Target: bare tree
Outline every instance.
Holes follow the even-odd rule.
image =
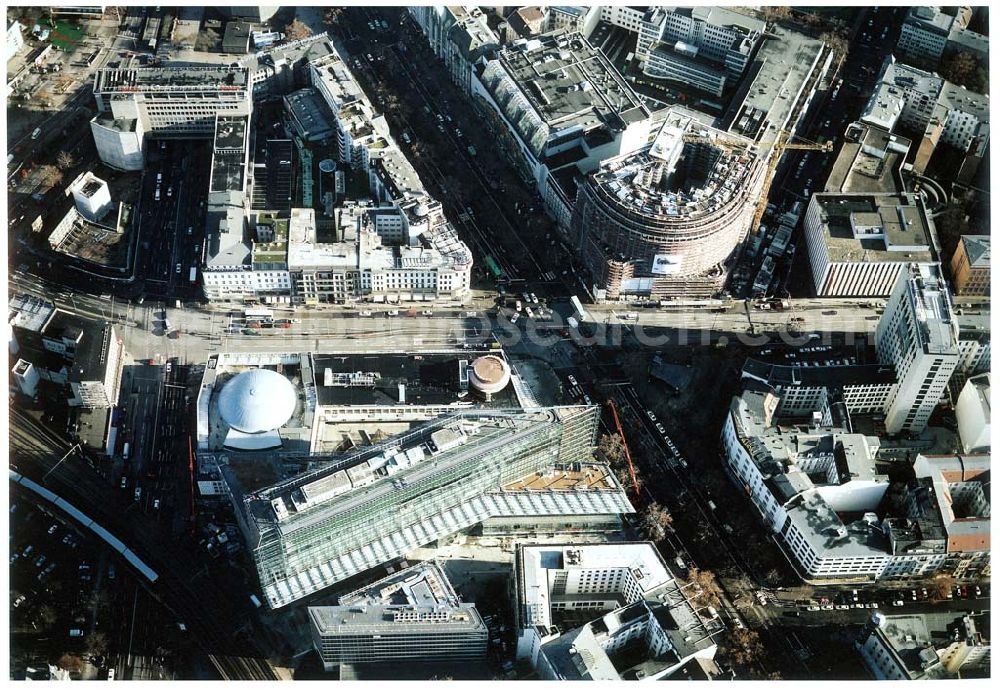
[[[980,93],[988,93],[988,70],[975,55],[964,51],[960,51],[947,56],[941,63],[939,71],[943,78]]]
[[[955,587],[956,583],[955,577],[950,574],[943,573],[935,577],[935,587],[931,594],[931,599],[936,600],[942,600],[947,599],[949,595]]]
[[[312,31],[303,23],[299,19],[295,19],[283,29],[288,41],[293,41],[303,39],[312,35]]]
[[[732,631],[730,635],[720,644],[720,655],[724,658],[739,666],[746,667],[750,666],[756,662],[764,652],[764,648],[756,631],[745,628],[739,628]]]
[[[343,16],[345,8],[343,7],[329,7],[324,10],[323,19],[324,22],[328,27],[339,23]]]
[[[767,6],[761,8],[761,13],[765,21],[770,22],[775,22],[789,19],[791,16],[791,8],[786,6]]]
[[[612,467],[615,467],[626,464],[626,458],[624,444],[620,436],[616,434],[605,434],[600,437],[598,444],[597,449],[607,460]]]
[[[76,160],[72,154],[67,151],[60,151],[57,155],[56,160],[56,164],[59,169],[65,171],[70,169],[76,165]]]
[[[687,581],[691,586],[687,591],[690,599],[696,603],[707,606],[719,606],[721,599],[722,591],[713,572],[692,567],[688,570]]]
[[[837,32],[827,31],[820,35],[820,40],[827,44],[837,57],[846,56],[849,48],[848,42],[844,36]]]
[[[64,177],[63,172],[57,167],[53,165],[43,165],[38,169],[39,179],[44,187],[55,187],[63,181]]]
[[[100,632],[96,632],[86,638],[86,649],[88,656],[92,657],[103,656],[107,653],[108,647],[108,641],[105,635]]]
[[[62,669],[67,671],[79,673],[81,671],[83,662],[79,656],[66,653],[62,655],[57,662],[57,666]]]
[[[657,542],[662,541],[666,536],[668,531],[672,529],[673,523],[673,517],[664,507],[657,502],[653,502],[646,507],[643,514],[641,524],[645,531],[652,541]]]

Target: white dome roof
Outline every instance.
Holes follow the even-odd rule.
[[[223,420],[231,427],[241,432],[251,434],[269,431],[279,428],[288,421],[295,409],[297,396],[295,389],[289,380],[275,371],[264,369],[254,369],[240,373],[225,384],[219,396],[219,410]]]

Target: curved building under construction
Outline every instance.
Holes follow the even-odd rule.
[[[574,226],[580,251],[598,299],[659,298],[711,293],[720,290],[725,277],[724,265],[747,234],[758,197],[764,168],[751,139],[719,131],[678,113],[670,114],[652,144],[636,153],[609,159],[579,187],[574,216]]]

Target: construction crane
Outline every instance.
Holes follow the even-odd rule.
[[[624,435],[622,426],[613,401],[608,398],[607,404],[611,410],[618,434],[620,436],[628,465],[630,474],[637,501],[640,497],[639,487],[634,467],[627,442]]]
[[[768,203],[769,192],[774,173],[784,151],[785,150],[815,150],[829,152],[833,149],[832,141],[821,143],[791,143],[787,141],[791,134],[786,130],[781,130],[776,137],[771,158],[766,171],[759,199],[750,228],[751,234],[756,234],[759,230],[760,223]]]

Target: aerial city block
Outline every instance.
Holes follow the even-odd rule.
[[[990,673],[990,316],[988,6],[845,6],[7,6],[9,654],[9,680],[567,680],[828,681],[989,679]]]

